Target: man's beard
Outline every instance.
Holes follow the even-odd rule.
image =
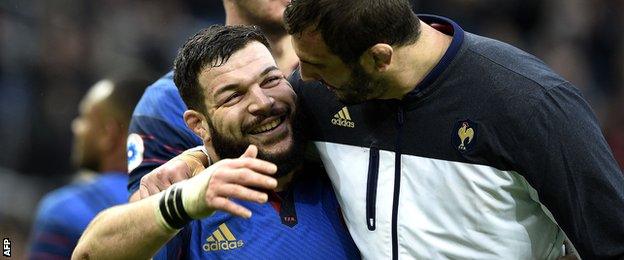
[[[388,86],[383,80],[375,79],[370,75],[364,71],[361,65],[357,64],[351,67],[352,71],[350,80],[339,88],[333,90],[339,101],[347,105],[355,105],[380,96],[387,90]]]
[[[290,146],[279,154],[272,154],[266,153],[261,145],[255,144],[258,148],[258,153],[256,158],[276,164],[277,168],[277,172],[272,176],[279,177],[286,175],[297,167],[300,166],[303,160],[305,146],[304,145],[301,127],[297,122],[298,120],[291,118],[292,138],[293,139]],[[245,151],[251,143],[241,140],[236,140],[230,137],[224,135],[218,132],[210,120],[208,120],[209,129],[211,134],[211,142],[214,149],[221,159],[230,158],[239,158]]]

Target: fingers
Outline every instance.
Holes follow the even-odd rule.
[[[149,192],[145,186],[141,184],[139,188],[139,198],[142,199],[149,197]]]
[[[239,157],[242,158],[256,158],[258,151],[257,147],[254,145],[249,145],[245,152]]]
[[[248,188],[244,186],[233,184],[224,184],[220,186],[215,190],[219,197],[230,198],[234,198],[247,201],[260,203],[264,203],[268,201],[268,196],[266,193],[258,191]]]
[[[141,199],[148,197],[151,195],[156,194],[165,189],[167,188],[159,188],[165,185],[163,184],[157,183],[160,181],[153,175],[149,174],[147,175],[146,175],[141,178],[139,190]]]
[[[141,178],[139,192],[140,198],[142,199],[158,193],[166,189],[173,184],[190,178],[189,168],[184,160],[177,159],[173,159],[150,172]]]
[[[188,163],[180,159],[176,160],[173,160],[164,165],[166,166],[158,173],[167,179],[165,180],[171,184],[179,182],[188,179],[192,177],[190,167]]]
[[[245,157],[246,158],[232,159],[227,162],[228,166],[232,168],[247,168],[262,174],[273,174],[277,171],[277,167],[275,164],[262,160],[253,158],[249,158]]]
[[[246,168],[240,168],[238,169],[234,169],[226,172],[218,173],[214,175],[212,181],[215,182],[220,182],[237,184],[250,187],[255,187],[263,189],[272,189],[276,188],[277,184],[277,180],[274,178],[251,170]]]
[[[208,203],[211,204],[214,209],[224,211],[229,213],[233,215],[239,216],[245,218],[250,218],[252,214],[251,211],[233,202],[232,201],[222,197],[215,197]]]

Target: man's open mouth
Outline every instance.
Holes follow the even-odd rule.
[[[285,118],[285,116],[281,116],[265,123],[257,126],[253,128],[248,132],[251,134],[259,134],[263,133],[268,132],[276,128],[284,122]]]

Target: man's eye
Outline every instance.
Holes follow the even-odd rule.
[[[272,86],[276,84],[282,79],[285,77],[281,76],[273,76],[268,78],[263,82],[263,84],[261,85],[266,86],[264,85]]]
[[[236,99],[236,98],[240,96],[240,93],[236,92],[233,93],[224,100],[223,105],[229,104],[230,103]]]

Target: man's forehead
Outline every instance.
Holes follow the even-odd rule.
[[[305,62],[309,62],[316,63],[329,61],[334,59],[334,55],[324,41],[321,33],[318,31],[309,27],[299,34],[294,36],[293,39],[295,50],[301,61]]]
[[[112,93],[114,88],[114,83],[110,80],[101,80],[93,85],[81,101],[79,105],[79,109],[82,113],[95,105],[95,104],[103,101],[109,97]]]
[[[226,62],[216,67],[207,67],[201,71],[199,79],[201,84],[210,88],[209,92],[213,92],[215,87],[217,87],[225,81],[232,81],[241,80],[245,78],[254,77],[262,73],[267,67],[274,67],[277,65],[267,47],[257,41],[250,43],[242,49],[233,53]]]

